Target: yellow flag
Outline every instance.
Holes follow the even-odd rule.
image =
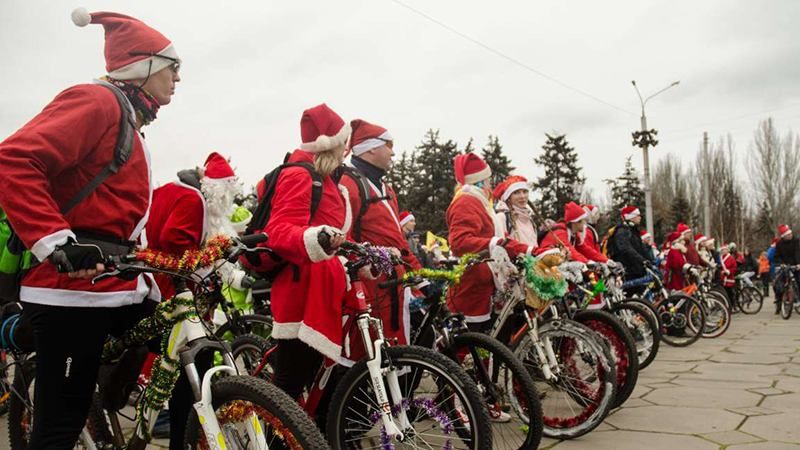
[[[439,243],[439,249],[443,252],[448,252],[449,248],[448,243],[446,239],[438,236],[429,231],[428,230],[426,237],[426,242],[425,247],[429,250],[433,249],[434,243]]]

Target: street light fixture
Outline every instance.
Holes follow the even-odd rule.
[[[650,235],[655,236],[653,226],[652,196],[650,182],[649,151],[649,147],[657,145],[658,141],[653,138],[658,132],[654,129],[648,130],[645,112],[645,106],[648,101],[654,97],[671,88],[678,85],[679,81],[674,82],[658,91],[643,99],[634,79],[632,82],[640,101],[641,109],[641,127],[640,131],[633,132],[633,145],[642,148],[643,152],[644,178],[644,183],[646,214],[646,224],[647,230]]]

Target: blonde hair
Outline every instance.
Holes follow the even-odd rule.
[[[332,174],[342,163],[342,157],[344,148],[342,145],[341,147],[319,153],[315,156],[314,163],[315,170],[324,178]]]

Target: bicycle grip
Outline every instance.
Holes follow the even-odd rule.
[[[266,242],[268,239],[267,233],[255,233],[250,235],[243,236],[238,240],[246,247],[251,248],[255,246],[260,243]]]

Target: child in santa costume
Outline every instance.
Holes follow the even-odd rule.
[[[141,303],[151,290],[143,276],[130,281],[113,278],[92,284],[89,279],[102,269],[103,256],[128,253],[144,227],[148,215],[152,190],[150,159],[143,136],[138,130],[155,119],[159,107],[170,103],[177,82],[180,61],[171,42],[160,33],[133,17],[107,12],[90,13],[80,8],[71,14],[75,25],[101,24],[105,30],[105,57],[108,76],[89,84],[73,86],[60,93],[43,111],[0,145],[1,206],[22,241],[40,262],[22,279],[20,297],[36,338],[36,413],[28,449],[72,448],[85,424],[88,408],[95,386],[102,345],[110,332],[120,332],[140,318]],[[134,125],[133,148],[128,161],[65,215],[60,209],[113,160],[122,117]],[[121,91],[126,102],[121,108],[113,89]],[[71,273],[60,273],[48,258],[59,259],[60,269]],[[93,242],[93,246],[78,246],[79,242]]]
[[[507,257],[514,258],[520,254],[531,254],[533,247],[505,237],[505,232],[494,213],[491,202],[492,189],[490,183],[491,171],[488,165],[479,157],[473,153],[467,153],[454,157],[454,168],[457,184],[457,191],[447,210],[446,218],[449,230],[449,240],[452,254],[458,257],[468,254],[477,254],[487,251],[495,259],[495,252],[505,249]],[[481,329],[489,322],[491,314],[491,298],[495,290],[494,276],[488,264],[484,263],[472,267],[465,273],[460,284],[453,287],[448,294],[448,307],[455,312],[462,312],[471,328]]]
[[[495,209],[497,218],[506,236],[531,246],[535,249],[538,245],[537,227],[533,219],[533,212],[528,203],[530,188],[527,179],[518,175],[512,175],[507,178],[494,189],[493,194],[495,201]]]
[[[336,248],[343,243],[351,225],[351,211],[346,190],[338,185],[332,174],[343,163],[345,144],[350,134],[350,126],[324,103],[304,111],[300,124],[302,144],[291,156],[289,162],[310,162],[323,180],[321,200],[313,217],[310,212],[311,204],[312,178],[308,170],[298,166],[287,167],[281,171],[274,191],[271,214],[265,230],[269,237],[268,246],[288,264],[274,277],[271,292],[271,307],[274,321],[272,335],[279,343],[275,355],[274,383],[295,398],[299,397],[304,388],[315,375],[324,355],[334,361],[348,363],[342,357],[342,305],[347,287],[346,275],[342,263],[334,255]],[[319,237],[323,232],[330,236],[330,247],[324,248]]]
[[[566,250],[567,260],[583,263],[587,263],[592,260],[586,256],[575,247],[578,243],[578,237],[584,232],[586,220],[588,214],[584,209],[574,202],[568,202],[564,208],[564,216],[563,221],[555,223],[540,244],[545,247],[562,247]]]
[[[410,249],[402,229],[404,219],[408,222],[409,215],[402,217],[399,211],[396,193],[383,179],[392,165],[393,149],[393,136],[384,128],[361,119],[357,119],[350,122],[352,132],[348,147],[352,155],[348,167],[343,173],[339,182],[348,192],[353,224],[350,235],[356,242],[368,242],[372,244],[396,249],[411,270],[421,269],[421,265]],[[408,307],[412,294],[401,286],[387,290],[377,287],[380,282],[386,281],[388,275],[382,275],[376,280],[363,280],[366,293],[376,315],[383,320],[384,332],[387,338],[394,339],[402,346],[408,342],[410,328],[410,317]],[[355,352],[362,351],[363,344],[358,333],[350,342],[351,358],[357,358]],[[406,270],[398,264],[394,277],[402,277]],[[361,198],[361,191],[365,191],[367,198]]]

